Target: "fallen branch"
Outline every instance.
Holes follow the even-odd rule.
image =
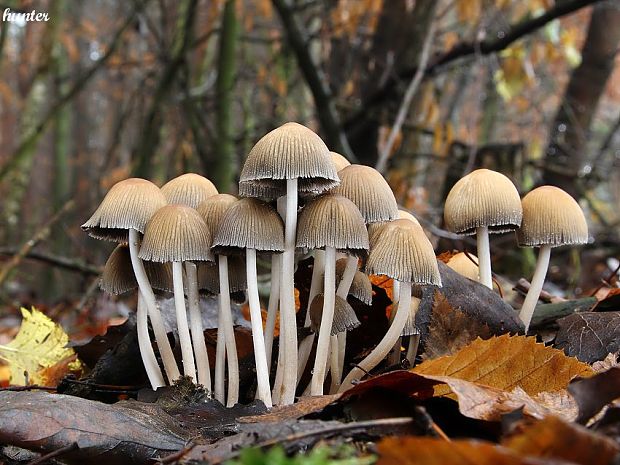
[[[102,273],[103,269],[100,267],[76,260],[72,260],[66,257],[31,250],[26,254],[25,254],[23,258],[39,261],[55,267],[74,272],[82,273],[94,276],[98,276]],[[13,247],[2,247],[0,250],[0,255],[5,256],[13,256],[19,253],[19,248]]]

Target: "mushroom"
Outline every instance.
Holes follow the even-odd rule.
[[[448,229],[456,233],[469,235],[476,234],[477,240],[477,249],[480,265],[480,283],[492,289],[492,274],[488,233],[501,233],[515,230],[520,226],[522,218],[522,209],[519,195],[516,188],[510,179],[500,173],[486,169],[478,169],[461,178],[451,189],[446,199],[444,211],[444,219]]]
[[[331,336],[354,329],[360,325],[360,322],[356,315],[354,310],[348,302],[341,297],[336,295],[334,307],[334,313],[331,331]],[[320,292],[313,300],[310,306],[310,315],[311,325],[310,327],[313,332],[318,333],[320,328],[324,304],[324,294]]]
[[[322,316],[317,345],[311,388],[311,395],[322,395],[325,375],[327,358],[330,347],[330,338],[333,319],[336,294],[335,278],[336,250],[345,252],[354,257],[365,255],[369,247],[368,236],[363,218],[359,210],[353,202],[345,197],[335,194],[325,194],[313,200],[306,205],[300,214],[297,238],[297,247],[307,249],[325,248],[324,293],[325,297]],[[338,294],[341,298],[346,299],[352,278],[357,268],[357,258],[348,258],[349,263],[353,262],[355,266],[347,268],[338,287]],[[350,273],[351,277],[346,276]]]
[[[352,164],[342,155],[336,152],[330,150],[330,154],[335,167],[337,171],[339,171],[348,166]]]
[[[523,210],[523,220],[521,226],[517,231],[518,244],[523,247],[540,247],[537,263],[530,287],[520,312],[519,317],[525,325],[525,332],[527,333],[546,275],[549,263],[551,248],[566,245],[583,244],[588,242],[588,226],[583,212],[579,205],[568,193],[554,186],[541,186],[528,193],[522,200]]]
[[[154,294],[142,262],[138,256],[140,240],[140,233],[144,232],[147,223],[151,217],[157,210],[166,205],[166,200],[158,187],[149,181],[138,178],[130,178],[119,182],[112,187],[91,217],[82,227],[89,235],[95,238],[128,243],[133,270],[139,287],[139,291],[143,296],[151,322],[168,381],[171,383],[180,376],[179,370],[170,345],[161,315],[157,306]],[[140,334],[148,336],[148,329],[143,327]],[[145,323],[144,319],[140,319],[141,324]],[[151,342],[142,341],[143,345]]]
[[[175,178],[167,182],[161,189],[166,199],[168,204],[179,204],[188,206],[192,208],[196,209],[200,203],[210,197],[219,194],[213,183],[208,179],[200,175],[193,173],[186,173]]]
[[[390,222],[388,221],[384,222],[379,222],[368,224],[369,240],[372,248],[382,230]],[[421,225],[416,218],[410,213],[405,210],[399,209],[398,212],[398,219],[405,219],[409,220],[418,225]]]
[[[416,309],[420,299],[412,298],[412,284],[441,286],[441,280],[433,248],[421,227],[408,220],[398,219],[387,225],[381,234],[375,246],[370,252],[366,265],[366,272],[373,274],[385,275],[400,282],[398,304],[394,318],[388,330],[382,339],[369,355],[365,358],[347,375],[340,388],[341,392],[351,387],[354,380],[359,379],[375,367],[387,354],[401,335],[404,327],[410,317],[410,308],[414,299]]]
[[[243,198],[234,203],[226,212],[221,221],[213,243],[213,248],[216,253],[234,253],[245,252],[248,295],[257,378],[257,397],[270,409],[272,402],[263,331],[262,320],[258,289],[256,258],[257,251],[276,253],[282,252],[284,248],[284,229],[282,220],[276,211],[266,203],[254,198]]]
[[[327,147],[320,137],[311,130],[297,123],[289,122],[270,132],[258,141],[247,156],[240,176],[239,191],[242,196],[265,198],[271,200],[285,195],[285,249],[281,259],[280,304],[280,347],[282,351],[282,377],[281,392],[276,396],[284,405],[293,403],[297,381],[297,336],[294,291],[294,260],[298,202],[298,193],[318,194],[338,185],[339,179]]]
[[[446,263],[448,267],[465,277],[474,281],[479,281],[479,275],[478,258],[471,254],[467,254],[463,252],[459,252],[450,257]]]
[[[190,207],[183,205],[168,205],[158,210],[148,222],[145,230],[143,243],[139,253],[140,259],[162,263],[172,262],[174,299],[178,332],[181,349],[184,374],[196,382],[196,369],[187,317],[184,294],[183,273],[183,262],[192,261],[213,261],[213,257],[210,252],[211,240],[211,231],[197,211]],[[196,320],[192,319],[192,333],[195,339],[204,340],[201,319],[198,320],[199,327],[195,327]],[[202,380],[209,376],[209,366],[202,365],[198,367]],[[199,359],[208,363],[208,359],[204,353]]]
[[[219,303],[214,390],[215,398],[223,404],[225,403],[224,390],[225,363],[228,362],[228,390],[226,405],[230,408],[238,402],[239,392],[239,367],[230,300],[230,292],[233,287],[231,283],[235,278],[230,279],[228,256],[223,255],[217,255],[218,269],[218,287]],[[207,224],[214,235],[216,234],[220,223],[226,212],[238,199],[230,194],[218,194],[208,198],[199,204],[197,210]]]

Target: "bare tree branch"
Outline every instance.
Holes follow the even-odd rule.
[[[61,256],[31,250],[22,257],[25,259],[29,259],[39,261],[55,267],[74,272],[86,274],[94,276],[98,276],[102,273],[103,268],[80,261]],[[13,247],[0,247],[0,256],[13,256],[19,253],[19,248]]]

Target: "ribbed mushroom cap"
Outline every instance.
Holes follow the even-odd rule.
[[[208,198],[219,193],[212,182],[203,176],[193,173],[188,173],[179,176],[167,182],[161,189],[166,199],[168,204],[179,204],[188,206],[192,208],[196,208],[202,202]]]
[[[335,194],[324,194],[308,203],[299,214],[297,232],[297,247],[308,249],[322,249],[327,246],[356,255],[365,255],[369,247],[368,236],[363,217],[354,203],[345,197]]]
[[[82,225],[82,229],[94,238],[122,242],[128,242],[128,229],[134,229],[143,233],[147,222],[156,211],[167,204],[166,199],[157,186],[148,180],[137,178],[130,178],[119,182],[110,189],[95,212],[87,222]]]
[[[519,195],[516,188],[510,179],[500,173],[486,169],[480,169],[472,172],[459,180],[451,189],[446,200],[444,210],[444,218],[447,228],[451,231],[462,234],[476,234],[476,228],[487,226],[490,233],[500,233],[514,230],[520,226],[522,218],[522,209]]]
[[[299,192],[305,192],[320,193],[335,187],[339,181],[336,169],[332,161],[328,148],[319,136],[308,128],[297,123],[289,122],[273,130],[264,136],[257,142],[248,155],[244,164],[240,177],[239,189],[240,195],[252,195],[260,192],[260,197],[275,198],[286,193],[286,179],[299,178],[298,185]]]
[[[369,240],[371,248],[372,248],[382,230],[385,225],[389,224],[389,222],[378,222],[376,223],[371,223],[367,225],[369,236]],[[404,219],[412,221],[416,225],[420,226],[420,224],[416,218],[410,213],[402,209],[398,211],[399,219]]]
[[[234,254],[242,253],[246,249],[253,249],[266,252],[282,252],[284,248],[284,228],[283,221],[274,208],[262,201],[254,198],[243,198],[236,201],[225,213],[220,223],[213,242],[213,249],[215,253]]]
[[[356,298],[366,305],[370,305],[372,302],[372,283],[367,275],[358,270],[355,274],[349,292],[349,294]],[[347,262],[347,258],[343,258],[336,261],[336,286],[338,286],[342,278]]]
[[[219,279],[219,269],[216,264],[208,262],[203,262],[198,265],[198,286],[200,290],[205,290],[210,293],[215,294],[220,294]],[[245,260],[240,256],[231,256],[228,261],[229,288],[230,292],[246,291],[247,287]]]
[[[354,329],[361,324],[357,317],[354,310],[346,300],[336,295],[334,311],[334,316],[331,331],[332,336],[342,332]],[[324,294],[320,292],[313,300],[310,307],[310,314],[311,330],[316,333],[319,332],[323,309],[324,299]]]
[[[197,211],[192,208],[182,205],[169,205],[158,210],[147,224],[139,255],[143,260],[159,262],[204,261],[212,261],[213,257],[210,250],[212,236],[209,228]]]
[[[520,246],[536,247],[544,245],[549,245],[553,247],[575,244],[583,244],[588,242],[588,226],[582,209],[572,197],[564,191],[554,186],[541,186],[528,193],[522,200],[523,210],[523,222],[517,232],[518,242]]]
[[[408,220],[398,219],[386,225],[369,255],[366,265],[367,274],[384,275],[400,281],[424,285],[432,285],[441,286],[441,280],[433,247],[421,228]]]
[[[337,171],[340,171],[346,167],[351,165],[351,163],[342,155],[336,152],[330,151],[330,154],[335,167]]]
[[[198,205],[197,210],[207,224],[214,235],[216,234],[220,223],[226,212],[237,200],[235,196],[228,194],[218,194],[213,196],[212,196],[202,202]]]
[[[115,295],[122,294],[137,289],[138,284],[133,271],[129,249],[126,244],[119,244],[111,254],[106,262],[100,281],[100,288],[106,292]],[[170,264],[163,264],[152,262],[145,262],[145,270],[150,283],[154,289],[166,291],[172,291],[173,286],[172,281],[172,270]]]
[[[384,177],[376,169],[363,165],[357,165],[353,164],[344,168],[337,173],[341,181],[339,186],[333,189],[331,192],[345,196],[356,204],[362,214],[366,223],[372,223],[390,221],[398,218],[398,208],[396,200],[392,191]]]
[[[451,257],[446,263],[447,266],[461,275],[467,278],[475,281],[479,281],[479,268],[477,264],[479,259],[473,254],[469,254],[471,259],[463,252],[459,252]],[[472,262],[474,259],[476,263]]]

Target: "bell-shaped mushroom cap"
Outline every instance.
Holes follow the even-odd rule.
[[[450,257],[446,263],[447,266],[458,273],[467,278],[475,281],[479,281],[479,274],[478,259],[474,254],[469,254],[469,258],[465,252],[459,252]]]
[[[369,255],[366,265],[367,274],[385,275],[400,281],[424,285],[432,285],[441,286],[441,280],[433,247],[421,228],[408,220],[398,219],[386,225]]]
[[[360,322],[356,315],[354,310],[346,300],[336,295],[333,321],[331,331],[331,335],[333,336],[341,332],[352,330],[359,326]],[[324,294],[320,292],[313,300],[310,307],[310,314],[311,330],[316,333],[319,332],[322,316],[324,300]]]
[[[528,193],[522,200],[523,210],[523,222],[517,232],[518,242],[520,246],[536,247],[544,245],[557,246],[576,244],[583,244],[588,242],[588,226],[582,209],[572,197],[564,191],[554,186],[541,186]]]
[[[210,250],[212,236],[209,228],[197,211],[192,208],[182,205],[169,205],[158,210],[147,224],[139,255],[143,260],[159,262],[204,261],[212,261],[213,257]]]
[[[298,178],[298,192],[320,193],[335,187],[339,181],[336,169],[332,161],[328,148],[319,136],[307,127],[297,123],[289,122],[273,130],[264,136],[257,142],[248,155],[245,162],[240,176],[239,191],[241,196],[259,194],[263,198],[275,198],[286,193],[286,180]]]
[[[379,222],[377,223],[371,223],[367,225],[369,236],[369,240],[371,248],[372,248],[382,230],[383,227],[390,223],[388,222]],[[416,225],[420,226],[420,224],[416,218],[410,213],[402,209],[398,211],[399,219],[404,219],[412,221]]]
[[[451,231],[462,234],[476,234],[476,228],[487,226],[490,233],[500,233],[514,230],[521,225],[522,215],[522,209],[519,195],[516,188],[511,180],[502,174],[488,169],[478,169],[461,178],[451,189],[446,200],[444,210],[444,218],[447,228]]]
[[[168,204],[179,204],[188,206],[192,208],[197,208],[200,203],[210,197],[219,193],[212,182],[203,176],[193,173],[188,173],[179,176],[167,182],[161,189],[166,199]]]
[[[338,172],[345,168],[346,167],[351,165],[351,163],[342,155],[336,152],[330,151],[330,154],[335,167]]]
[[[321,249],[327,246],[356,255],[365,255],[369,247],[368,236],[363,217],[354,203],[345,197],[335,194],[324,194],[308,203],[301,211],[298,221],[296,247],[310,249]]]
[[[198,205],[197,210],[207,224],[214,235],[215,235],[220,223],[226,212],[237,200],[235,196],[228,194],[218,194],[213,196],[212,196],[202,202]]]
[[[360,271],[356,271],[348,294],[356,298],[366,305],[370,305],[372,302],[372,284],[368,276]],[[343,258],[336,261],[336,286],[338,286],[342,278],[347,262],[347,258]]]
[[[200,290],[205,290],[212,294],[220,294],[219,279],[219,270],[216,264],[209,262],[203,262],[198,265],[198,286]],[[231,256],[228,261],[229,289],[231,293],[241,291],[245,291],[247,288],[245,261],[241,256]]]
[[[100,288],[109,294],[117,295],[137,289],[138,284],[133,271],[129,249],[126,244],[119,244],[110,255],[105,265],[100,282]],[[145,262],[145,270],[150,283],[154,289],[172,292],[173,285],[172,280],[172,270],[170,264],[163,264],[152,262]]]
[[[254,198],[241,198],[229,207],[220,223],[213,242],[213,249],[215,253],[233,254],[241,253],[246,249],[254,249],[258,251],[273,252],[282,252],[284,248],[284,228],[283,221],[274,208],[262,201]]]
[[[366,223],[370,223],[390,221],[398,218],[398,208],[396,200],[392,191],[384,177],[376,169],[363,165],[351,165],[338,172],[341,181],[340,185],[332,190],[333,193],[339,194],[345,196],[356,204],[362,214]]]
[[[97,209],[88,221],[82,225],[82,229],[94,238],[122,242],[128,242],[128,229],[134,229],[143,233],[147,222],[157,210],[166,205],[166,199],[157,186],[148,180],[137,178],[130,178],[119,182],[110,189]]]

